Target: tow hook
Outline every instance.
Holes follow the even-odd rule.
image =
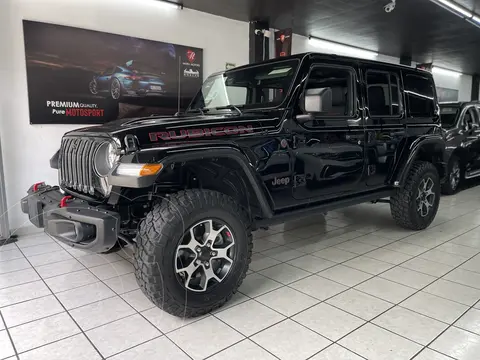
[[[67,201],[73,199],[73,196],[67,195],[68,196],[64,196],[61,200],[59,206],[61,208],[63,208],[67,206]]]

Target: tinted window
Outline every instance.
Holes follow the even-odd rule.
[[[305,94],[312,94],[326,92],[331,93],[331,103],[327,104],[322,104],[323,109],[327,109],[321,113],[316,115],[328,117],[331,116],[339,116],[343,117],[352,115],[353,111],[352,73],[346,69],[342,69],[316,66],[312,69],[308,78],[305,90]]]
[[[410,115],[416,117],[433,117],[435,112],[434,91],[431,79],[411,74],[405,76],[404,80],[405,90],[408,99]]]
[[[368,99],[368,105],[371,116],[398,116],[401,111],[401,105],[399,102],[400,97],[399,92],[399,80],[396,75],[385,72],[368,71],[366,76],[367,80],[367,85],[368,91],[367,95]]]
[[[459,110],[459,107],[453,106],[449,106],[441,105],[440,107],[441,123],[444,128],[450,128],[454,126],[455,126]]]

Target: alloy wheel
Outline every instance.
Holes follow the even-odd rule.
[[[114,100],[118,100],[120,97],[121,90],[119,81],[116,79],[115,78],[112,82],[111,87],[111,95]]]
[[[94,95],[97,95],[98,91],[97,90],[97,82],[94,80],[92,80],[89,84],[89,88],[90,92]]]
[[[460,181],[460,167],[458,163],[459,162],[455,162],[452,167],[450,174],[450,185],[453,191],[454,190],[457,188],[457,187]]]
[[[225,279],[229,272],[235,259],[235,240],[231,231],[225,223],[217,220],[208,219],[200,222],[194,225],[186,232],[177,248],[175,256],[175,272],[179,275],[179,280],[186,289],[197,292],[204,292],[208,290]]]
[[[429,214],[430,210],[434,206],[436,194],[433,190],[435,184],[431,177],[429,177],[422,180],[418,188],[418,193],[416,198],[417,206],[417,211],[421,217],[425,217]]]

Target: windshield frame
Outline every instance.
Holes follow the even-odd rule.
[[[439,104],[440,112],[440,122],[442,127],[446,129],[452,129],[458,126],[458,123],[460,119],[463,112],[464,107],[460,104],[452,103],[441,103]],[[452,125],[446,126],[442,120],[442,108],[453,108],[457,109],[453,123],[450,124]]]
[[[298,58],[290,58],[281,60],[258,63],[218,72],[213,73],[206,78],[202,84],[202,85],[193,98],[185,111],[187,112],[192,111],[206,110],[209,112],[213,111],[218,112],[222,112],[226,109],[217,110],[215,107],[209,108],[192,108],[192,105],[196,102],[198,97],[201,96],[203,86],[207,81],[209,79],[218,76],[224,76],[228,74],[258,67],[265,66],[274,65],[289,62],[296,62],[296,68],[292,77],[288,90],[281,103],[272,106],[264,107],[256,107],[248,104],[240,105],[236,104],[235,106],[239,108],[242,112],[249,111],[260,111],[277,109],[283,107],[289,97],[300,72],[302,61]]]

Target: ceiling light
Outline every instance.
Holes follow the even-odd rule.
[[[432,71],[434,73],[440,75],[444,75],[454,77],[459,77],[464,74],[459,72],[442,68],[435,66],[433,66]]]
[[[480,17],[478,16],[474,16],[470,19],[473,21],[480,24]]]
[[[171,1],[159,0],[157,1],[160,6],[169,9],[183,9],[183,4],[181,4]]]
[[[347,55],[361,58],[365,58],[372,59],[377,57],[379,53],[363,49],[342,44],[315,38],[310,36],[308,41],[313,45],[317,47],[321,48],[327,52],[331,52],[335,54]]]
[[[460,6],[451,1],[445,0],[436,0],[434,1],[462,15],[467,18],[471,18],[473,14],[471,12]]]

